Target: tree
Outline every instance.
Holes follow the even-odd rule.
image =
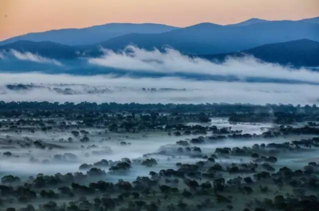
[[[71,131],[71,133],[74,137],[78,137],[80,133],[77,131]]]
[[[149,211],[158,211],[159,208],[156,204],[152,202],[151,204],[150,202],[150,204],[146,206],[146,210]]]
[[[169,194],[171,190],[172,189],[168,186],[166,185],[162,185],[161,184],[160,189],[163,194]]]

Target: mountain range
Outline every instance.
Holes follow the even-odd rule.
[[[147,49],[151,49],[155,47],[160,49],[164,46],[169,46],[182,52],[188,54],[212,54],[232,52],[253,48],[261,45],[280,42],[284,42],[302,39],[308,39],[316,41],[319,41],[319,24],[311,23],[308,21],[264,21],[266,22],[253,23],[249,24],[249,22],[241,26],[241,24],[223,26],[210,23],[204,23],[159,34],[129,34],[114,38],[101,43],[99,45],[105,48],[117,50],[133,43],[139,47]]]
[[[211,23],[202,23],[183,28],[176,27],[158,24],[126,24],[115,23],[89,27],[81,29],[66,29],[35,33],[28,34],[15,37],[0,42],[0,51],[7,51],[13,49],[23,52],[29,52],[50,58],[67,60],[82,57],[101,56],[101,47],[117,51],[122,49],[129,45],[134,45],[141,48],[152,50],[155,48],[162,50],[168,47],[178,50],[184,54],[203,57],[221,61],[230,56],[239,57],[243,55],[252,55],[264,61],[287,65],[288,64],[296,66],[318,66],[319,17],[296,21],[271,21],[253,18],[243,22],[224,26]]]

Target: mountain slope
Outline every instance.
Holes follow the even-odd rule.
[[[262,23],[269,22],[266,20],[256,18],[252,18],[250,19],[249,19],[245,21],[235,24],[231,24],[227,26],[247,26],[253,24]]]
[[[273,22],[275,21],[271,21],[257,18],[250,18],[252,19],[245,20],[245,21],[234,24],[230,24],[227,26],[247,26],[253,24],[269,22]],[[319,17],[315,17],[311,18],[303,19],[296,21],[299,22],[304,22],[316,24],[319,24]]]
[[[0,46],[0,52],[3,51],[9,51],[13,49],[14,50],[21,52],[30,52],[34,54],[38,54],[45,57],[56,59],[75,59],[77,56],[77,48],[75,47],[60,44],[46,41],[41,42],[25,41],[16,41],[18,42],[11,43],[6,45]]]
[[[314,41],[305,39],[293,41],[288,42],[269,44],[261,46],[251,49],[239,52],[227,54],[213,55],[200,55],[200,57],[221,62],[225,60],[228,57],[243,57],[249,55],[251,55],[263,61],[273,63],[277,63],[283,65],[292,65],[298,67],[306,66],[311,67],[319,67],[319,42]]]
[[[304,19],[300,21],[302,21],[310,23],[319,24],[319,17],[315,17],[315,18]]]
[[[25,40],[37,42],[45,41],[49,41],[67,45],[89,45],[105,41],[109,39],[127,34],[134,33],[138,33],[145,34],[143,33],[151,34],[162,33],[177,29],[177,27],[170,26],[158,24],[142,24],[120,23],[111,23],[113,24],[108,24],[78,29],[69,29],[53,30],[44,32],[32,33],[27,34],[11,38],[4,41],[0,42],[0,45],[3,45],[15,42],[21,40]]]

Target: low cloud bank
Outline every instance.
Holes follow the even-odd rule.
[[[33,62],[40,63],[44,63],[53,64],[58,66],[62,66],[62,64],[56,60],[55,59],[51,59],[43,57],[39,55],[30,53],[31,52],[24,52],[24,53],[14,50],[10,50],[10,53],[16,58],[20,60],[30,61]]]
[[[22,52],[12,49],[9,51],[4,52],[0,52],[0,59],[4,59],[8,56],[12,56],[18,60],[27,61],[38,63],[51,64],[58,66],[62,66],[62,63],[54,59],[47,58],[39,55],[38,54],[34,54],[30,52]]]
[[[228,58],[225,62],[220,64],[199,58],[193,58],[184,55],[173,49],[166,49],[164,53],[156,49],[149,51],[129,45],[125,50],[119,52],[115,52],[111,50],[102,49],[104,55],[98,58],[92,58],[88,59],[88,63],[95,65],[137,72],[174,73],[203,74],[217,76],[232,76],[236,77],[240,80],[245,80],[251,78],[262,78],[282,80],[289,80],[313,83],[319,83],[319,74],[306,69],[295,69],[274,64],[262,62],[253,57],[235,58]]]
[[[319,94],[319,86],[303,84],[256,83],[204,81],[168,77],[158,78],[143,78],[115,77],[111,75],[87,76],[57,75],[50,75],[35,73],[29,74],[0,74],[0,99],[4,101],[34,101],[67,102],[73,102],[77,103],[85,101],[101,103],[106,102],[131,103],[131,102],[142,103],[219,103],[223,102],[228,103],[241,103],[264,104],[270,103],[279,104],[318,104]],[[14,83],[21,84],[33,84],[34,87],[26,90],[15,90],[9,89],[6,85]],[[67,90],[66,94],[60,91]]]

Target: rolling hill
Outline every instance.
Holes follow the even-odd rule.
[[[234,57],[238,58],[246,56],[251,55],[261,60],[266,62],[275,63],[283,65],[291,65],[297,67],[307,66],[308,67],[319,67],[319,42],[314,41],[305,39],[293,41],[288,42],[278,43],[264,45],[244,51],[227,54],[209,55],[199,55],[200,57],[215,61],[222,62],[229,57]]]

